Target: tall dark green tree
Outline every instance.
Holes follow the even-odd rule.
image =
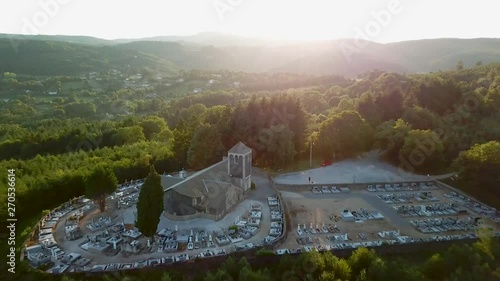
[[[438,134],[430,130],[410,130],[404,139],[404,143],[400,151],[400,154],[403,159],[399,159],[408,162],[405,168],[413,172],[413,170],[424,172],[432,172],[441,167],[444,159],[444,153],[443,155],[444,148],[443,144]]]
[[[481,189],[483,194],[488,194],[483,199],[493,203],[500,201],[500,193],[498,190],[498,183],[500,180],[500,175],[498,171],[500,170],[500,142],[496,141],[491,141],[486,143],[474,145],[469,149],[460,153],[453,163],[454,170],[458,173],[461,182],[462,182],[467,186],[469,190],[477,189]]]
[[[203,124],[196,128],[191,141],[187,155],[187,160],[190,167],[194,169],[201,169],[205,167],[209,166],[214,163],[221,159],[225,150],[221,140],[221,135],[218,131],[215,125]]]
[[[345,111],[333,114],[321,124],[318,137],[318,146],[324,155],[331,155],[334,153],[339,157],[349,157],[357,155],[368,148],[373,134],[371,128],[364,119],[360,116],[358,112],[352,111]]]
[[[85,179],[85,195],[89,198],[95,200],[98,204],[101,212],[105,211],[105,203],[106,195],[111,193],[116,190],[118,182],[116,176],[111,167],[104,165],[98,165]]]
[[[164,208],[163,203],[163,190],[161,184],[161,177],[155,170],[154,166],[151,165],[150,172],[146,178],[140,192],[137,207],[137,220],[136,225],[143,234],[147,237],[152,237],[156,232],[158,224],[160,220],[160,216]]]

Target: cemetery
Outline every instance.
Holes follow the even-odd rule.
[[[435,202],[440,200],[433,196],[431,192],[424,191],[426,192],[416,192],[394,193],[377,195],[377,197],[387,204],[400,204],[404,203],[423,202]]]
[[[143,180],[138,180],[119,185],[117,191],[108,198],[106,211],[101,213],[94,202],[82,197],[70,201],[49,213],[41,219],[25,251],[25,256],[35,268],[48,263],[52,273],[91,271],[108,271],[137,268],[187,261],[193,258],[208,258],[271,244],[284,237],[286,226],[290,222],[292,231],[288,234],[276,253],[295,253],[303,251],[321,251],[347,249],[359,247],[377,247],[387,245],[459,239],[473,239],[478,228],[487,227],[494,229],[494,235],[498,235],[498,217],[495,210],[466,196],[438,185],[433,182],[423,182],[347,185],[313,185],[298,191],[289,191],[263,196],[263,200],[244,200],[231,212],[216,221],[200,218],[178,221],[161,216],[157,234],[146,238],[134,225],[136,214],[135,206]],[[290,221],[285,219],[285,211],[289,214]]]
[[[459,214],[463,215],[467,214],[467,210],[461,207],[454,203],[434,203],[436,204],[422,205],[405,205],[391,206],[397,213],[403,217],[421,217],[438,216],[455,215]]]
[[[92,272],[130,269],[186,261],[195,257],[204,258],[228,254],[234,251],[244,251],[258,246],[272,243],[283,234],[284,224],[280,200],[277,195],[267,197],[263,202],[253,201],[243,204],[239,209],[247,208],[233,219],[226,219],[204,225],[188,221],[179,222],[171,227],[160,228],[154,237],[145,237],[134,225],[137,210],[135,207],[143,180],[138,180],[120,184],[115,192],[107,198],[107,210],[101,213],[94,202],[82,197],[71,201],[52,211],[41,219],[37,229],[24,252],[26,258],[35,268],[47,264],[50,268],[47,272],[55,273],[88,271]]]
[[[312,188],[312,192],[315,194],[330,194],[343,193],[350,192],[350,188],[346,186],[339,187],[332,185],[325,185],[321,186],[313,186]]]
[[[305,245],[310,250],[341,249],[363,246],[375,247],[390,244],[398,244],[465,239],[473,239],[477,230],[481,227],[492,228],[495,236],[500,227],[496,210],[447,188],[432,181],[425,182],[410,182],[349,185],[349,192],[343,192],[333,185],[311,185],[308,189],[286,188],[283,197],[289,209],[293,229],[283,246],[287,249],[306,250]]]
[[[435,183],[431,181],[423,182],[400,183],[396,183],[390,184],[392,183],[381,184],[367,185],[367,190],[370,192],[394,192],[407,191],[435,190],[439,188]]]
[[[413,220],[409,223],[418,230],[423,233],[436,233],[440,232],[461,231],[473,231],[477,230],[479,226],[479,222],[480,218],[466,217],[468,218],[441,218],[418,220]]]

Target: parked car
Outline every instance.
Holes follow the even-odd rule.
[[[322,162],[321,165],[323,167],[332,165],[332,162],[328,160],[326,160]]]

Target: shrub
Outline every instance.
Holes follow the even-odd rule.
[[[276,254],[272,251],[272,250],[264,248],[262,248],[257,251],[256,251],[255,255],[258,256],[271,256]]]

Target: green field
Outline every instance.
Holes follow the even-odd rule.
[[[66,82],[62,83],[62,89],[63,93],[67,93],[74,90],[78,90],[83,88],[84,86],[84,82],[82,81],[74,81],[70,82]]]

